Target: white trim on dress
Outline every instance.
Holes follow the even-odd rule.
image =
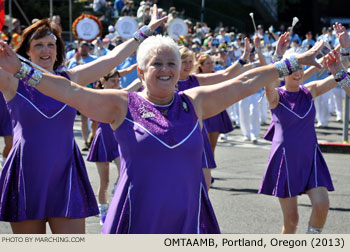
[[[126,117],[124,118],[131,123],[132,123],[138,126],[144,130],[150,135],[160,142],[161,143],[166,147],[170,149],[173,149],[179,146],[185,142],[193,133],[195,131],[199,124],[199,123],[198,119],[197,122],[191,132],[180,142],[172,146],[171,146],[166,143],[150,132],[150,131],[140,124]]]
[[[201,181],[200,185],[199,196],[198,212],[197,223],[197,234],[200,234],[200,217],[201,207],[202,195],[203,185]]]
[[[291,195],[290,189],[289,176],[287,160],[286,153],[285,154],[285,149],[283,146],[283,155],[285,159],[286,164],[287,180],[288,189],[289,197],[293,197]]]
[[[303,119],[308,115],[311,110],[314,103],[312,102],[311,102],[309,110],[308,110],[304,116],[300,116],[296,113],[281,102],[278,103],[281,105],[296,116],[301,119]]]
[[[69,187],[68,198],[67,203],[67,207],[65,216],[68,216],[69,206],[71,194],[72,182],[72,164],[70,170]],[[74,152],[75,144],[74,137],[72,142],[73,144],[73,154]]]
[[[24,203],[25,211],[26,209],[26,193],[25,186],[24,175],[22,162],[23,158],[23,146],[24,145],[20,144],[20,162],[21,172],[23,185]]]
[[[52,116],[48,116],[44,113],[37,107],[27,98],[25,96],[18,92],[15,92],[23,98],[29,103],[42,115],[46,118],[48,119],[52,119],[58,115],[67,105],[66,103],[58,112],[57,112]]]
[[[132,215],[131,217],[132,212],[131,205],[131,197],[130,193],[131,187],[131,183],[128,188],[128,197],[127,197],[129,201],[129,221],[128,234],[130,234],[131,225]]]

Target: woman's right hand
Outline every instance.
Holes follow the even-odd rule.
[[[350,48],[350,40],[347,31],[343,25],[339,23],[335,23],[333,26],[334,29],[339,40],[339,42],[342,48]]]
[[[13,51],[7,43],[3,41],[0,41],[0,67],[7,72],[13,74],[17,73],[20,70],[21,66],[21,62],[14,51]]]
[[[282,56],[283,56],[287,49],[290,41],[289,40],[289,32],[286,32],[280,36],[277,42],[276,48],[275,50],[275,54]]]
[[[166,16],[162,18],[159,19],[158,16],[158,11],[157,6],[158,5],[154,4],[152,10],[152,14],[150,23],[148,25],[149,27],[152,31],[153,32],[164,22],[167,20],[168,16]]]

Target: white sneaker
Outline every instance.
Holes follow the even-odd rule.
[[[100,225],[103,225],[105,221],[107,212],[108,211],[108,207],[109,207],[108,203],[104,204],[98,204],[98,206],[100,214]]]
[[[220,140],[227,140],[227,134],[220,134]]]
[[[2,155],[0,158],[0,172],[3,167],[6,160],[6,157],[5,159]]]
[[[243,141],[247,142],[245,141],[250,141],[250,138],[246,136],[243,137]]]

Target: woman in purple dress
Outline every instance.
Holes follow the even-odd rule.
[[[10,114],[14,124],[14,144],[4,166],[0,179],[0,220],[9,222],[14,233],[46,233],[46,222],[49,223],[52,233],[85,233],[85,217],[97,215],[98,211],[96,200],[89,181],[83,159],[74,139],[73,126],[76,110],[68,105],[47,96],[35,89],[24,84],[27,80],[20,81],[12,75],[2,72],[0,79],[0,90],[3,94],[9,108]],[[95,61],[64,72],[58,72],[57,68],[64,62],[64,43],[58,33],[51,25],[48,20],[40,20],[23,31],[22,40],[16,50],[20,54],[53,74],[55,79],[60,75],[82,85],[86,85],[100,78],[134,52],[138,46],[137,40],[131,39],[116,48],[107,55],[102,57]],[[150,26],[149,31],[156,29],[165,19],[157,19],[156,7]],[[28,79],[37,78],[35,72],[30,73]]]
[[[312,208],[312,212],[309,221],[307,233],[321,233],[323,227],[325,223],[329,207],[328,192],[334,190],[332,182],[328,168],[317,143],[317,139],[314,126],[315,116],[314,98],[328,91],[333,88],[338,84],[332,75],[323,80],[319,80],[302,85],[304,72],[301,64],[299,70],[290,75],[285,77],[285,85],[282,87],[274,88],[272,86],[266,86],[266,96],[271,110],[274,127],[271,150],[267,167],[259,192],[264,194],[278,196],[284,219],[282,233],[295,233],[297,228],[298,220],[298,214],[297,201],[298,195],[307,194],[311,200]],[[327,60],[330,72],[334,73],[338,72],[340,64],[333,55],[327,55],[324,60],[324,66]],[[284,33],[279,39],[276,50],[277,54],[282,55],[287,47],[289,33]],[[337,55],[335,51],[332,52]]]
[[[98,204],[100,215],[100,224],[102,225],[105,220],[108,208],[107,195],[107,191],[109,183],[109,163],[114,162],[117,167],[117,175],[116,184],[119,178],[120,170],[120,161],[119,157],[118,144],[113,134],[113,130],[111,128],[109,124],[105,123],[98,122],[97,130],[92,142],[90,151],[86,161],[95,162],[96,164],[100,180],[100,183],[98,189]],[[109,73],[98,81],[96,88],[101,89],[120,89],[120,73],[115,69]]]
[[[122,90],[94,90],[82,87],[69,80],[35,70],[24,63],[21,63],[11,49],[6,43],[0,42],[0,77],[6,76],[6,70],[47,95],[75,107],[96,121],[110,123],[120,146],[121,168],[121,175],[103,227],[103,233],[220,233],[219,228],[207,194],[202,168],[203,139],[201,131],[202,120],[218,113],[230,105],[264,87],[264,83],[271,83],[280,76],[285,76],[300,69],[298,64],[319,65],[315,60],[315,55],[321,50],[322,42],[318,43],[310,51],[290,59],[293,63],[290,72],[283,71],[287,68],[287,61],[282,61],[275,64],[251,70],[235,78],[216,85],[189,89],[182,92],[175,92],[175,87],[180,76],[181,58],[176,43],[170,38],[159,36],[151,36],[142,43],[137,53],[138,73],[145,87],[144,91],[132,94]],[[136,40],[142,42],[147,36],[141,32],[133,34]],[[35,77],[29,76],[32,71]]]
[[[3,136],[5,145],[3,150],[2,151],[2,156],[0,156],[0,172],[2,168],[2,167],[5,162],[8,155],[12,147],[13,136],[13,132],[11,120],[6,103],[2,94],[0,94],[0,136]]]
[[[215,153],[215,149],[217,142],[220,133],[225,134],[230,132],[233,130],[232,123],[229,117],[227,112],[225,110],[214,116],[204,120],[205,125],[208,133],[208,136],[213,154]],[[214,66],[214,62],[209,54],[202,54],[198,59],[196,63],[196,70],[197,76],[202,74],[215,73]]]
[[[181,65],[180,78],[177,85],[177,90],[182,91],[196,87],[210,85],[219,83],[230,79],[244,71],[241,66],[246,61],[242,60],[238,61],[228,68],[224,70],[215,73],[201,74],[193,74],[195,63],[195,56],[194,52],[187,48],[182,46],[179,50],[181,55]],[[203,166],[203,170],[205,177],[207,188],[209,190],[212,179],[211,178],[211,172],[210,168],[215,168],[216,166],[214,158],[214,152],[219,132],[212,133],[208,133],[207,125],[204,122],[203,128],[203,132],[204,148],[206,160],[208,165]],[[249,55],[249,43],[247,39],[245,41],[245,48],[243,58],[247,56],[247,52]],[[232,125],[229,125],[232,127],[225,129],[229,131],[233,130]]]
[[[218,71],[214,73],[213,72],[209,73],[193,74],[195,63],[195,56],[194,52],[185,47],[181,47],[180,50],[182,63],[181,68],[180,79],[178,85],[178,90],[185,90],[193,87],[211,85],[223,82],[233,78],[241,73],[245,71],[245,66],[242,70],[242,65],[246,63],[249,55],[249,43],[246,37],[244,52],[242,58],[237,61],[225,70]],[[213,124],[211,120],[210,123],[210,130],[205,122],[206,131],[208,131],[208,135],[209,141],[213,155],[216,153],[214,153],[220,131],[217,127],[212,127],[212,124],[216,125],[214,126],[220,125],[221,131],[225,131],[227,133],[233,130],[233,128],[227,113],[223,115],[223,120],[216,120]],[[213,117],[217,119],[216,115]]]

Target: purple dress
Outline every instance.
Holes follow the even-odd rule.
[[[315,114],[315,109],[312,96],[304,86],[300,86],[299,92],[291,92],[281,88],[277,88],[280,98],[278,106],[271,110],[274,128],[270,132],[270,136],[273,136],[271,149],[268,164],[259,192],[264,194],[277,196],[282,198],[300,195],[313,188],[322,186],[327,188],[330,192],[334,190],[329,171],[318,145],[314,126]]]
[[[27,220],[39,220],[51,217],[83,218],[99,214],[96,200],[89,181],[83,158],[74,139],[73,126],[76,113],[75,109],[43,94],[20,81],[15,97],[8,102],[9,111],[14,124],[14,135],[13,146],[5,163],[0,179],[0,221],[17,222]],[[60,74],[68,77],[64,72]]]
[[[216,164],[214,158],[208,137],[208,133],[207,128],[205,122],[205,120],[203,120],[203,125],[202,132],[204,145],[203,154],[202,161],[203,159],[203,168],[216,168]],[[179,80],[177,84],[178,84],[178,89],[179,91],[183,91],[189,89],[200,86],[198,80],[195,76],[190,75],[188,79],[183,81]]]
[[[211,233],[220,233],[219,227],[207,193],[202,168],[202,159],[203,139],[198,119],[188,98],[183,93],[175,93],[171,104],[164,106],[158,106],[147,101],[137,93],[129,93],[128,111],[125,119],[116,131],[115,135],[120,146],[121,172],[114,196],[110,205],[102,233],[174,234]]]
[[[92,142],[89,154],[87,158],[87,161],[96,162],[111,162],[118,157],[119,157],[118,144],[114,136],[113,131],[110,126],[109,124],[105,123],[98,122],[98,126],[96,132],[96,133]]]
[[[13,130],[11,120],[6,103],[3,96],[1,92],[0,93],[0,136],[8,136],[13,135]]]
[[[226,110],[223,111],[216,115],[211,117],[204,120],[204,124],[206,125],[207,130],[209,133],[213,132],[228,133],[232,131],[233,131],[232,123],[230,119]]]

